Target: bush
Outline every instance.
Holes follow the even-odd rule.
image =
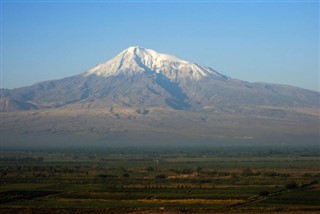
[[[194,172],[190,169],[186,168],[182,170],[182,174],[191,174]]]
[[[310,182],[309,185],[311,185],[318,184],[318,180],[314,180]]]
[[[145,169],[149,172],[154,171],[154,168],[151,166],[150,166]]]
[[[157,175],[154,177],[157,179],[165,179],[167,177],[165,175],[161,174]]]
[[[245,176],[253,176],[254,174],[254,172],[249,168],[247,168],[243,170],[242,175]]]
[[[238,178],[237,173],[233,172],[232,171],[231,176],[233,179],[237,179]]]
[[[259,194],[259,196],[268,196],[270,193],[271,192],[265,191],[261,191]]]
[[[296,186],[298,186],[296,182],[294,182],[294,181],[289,183],[285,186],[286,188],[287,189],[293,189],[298,187]]]
[[[229,176],[231,173],[230,172],[220,171],[216,174],[219,176]]]
[[[270,177],[280,176],[280,174],[276,172],[272,171],[265,171],[267,172],[263,172],[263,176]]]
[[[114,179],[118,177],[116,175],[106,174],[101,174],[97,175],[97,177],[102,178],[107,178]]]

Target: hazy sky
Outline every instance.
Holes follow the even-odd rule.
[[[314,90],[319,90],[319,1],[313,1],[277,1],[259,2],[242,1],[180,2],[159,1],[155,3],[138,1],[134,2],[100,1],[89,2],[83,1],[9,1],[1,0],[2,67],[1,88],[12,88],[30,85],[39,81],[57,79],[82,73],[99,63],[109,59],[128,47],[137,45],[173,55],[186,60],[211,67],[219,72],[232,77],[253,82],[264,82],[288,84]]]

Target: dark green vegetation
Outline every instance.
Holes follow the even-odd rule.
[[[101,149],[92,149],[55,151],[15,151],[11,150],[1,151],[0,186],[0,213],[30,212],[37,213],[95,213],[180,213],[185,212],[202,213],[249,212],[254,213],[263,212],[275,212],[316,213],[320,211],[320,188],[318,182],[320,178],[320,160],[318,148],[256,148],[242,147],[231,149],[227,148],[185,148],[167,149],[163,148]]]

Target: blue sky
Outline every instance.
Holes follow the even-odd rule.
[[[163,1],[153,2],[132,2],[100,1],[91,2],[81,1],[1,1],[2,10],[1,29],[2,43],[2,88],[13,88],[30,85],[40,81],[57,79],[82,73],[99,63],[109,59],[128,47],[137,45],[173,55],[186,60],[211,67],[219,72],[232,77],[253,82],[265,82],[287,84],[314,90],[319,90],[319,1],[283,1],[253,2],[248,1],[174,2]]]

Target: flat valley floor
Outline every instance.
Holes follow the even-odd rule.
[[[218,148],[114,148],[47,150],[2,150],[0,166],[0,213],[7,213],[171,213],[296,213],[320,213],[320,165],[319,148],[276,148],[266,147],[262,148],[242,147],[236,148],[222,147]]]

